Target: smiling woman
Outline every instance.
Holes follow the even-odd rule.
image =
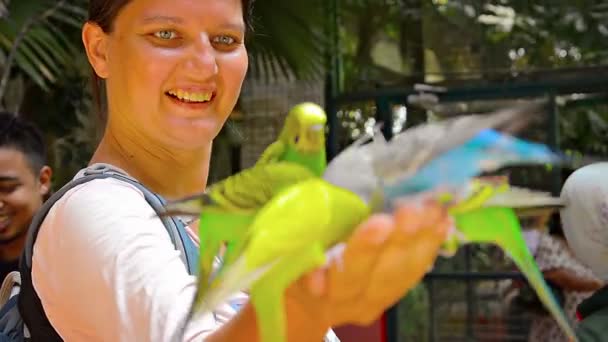
[[[96,74],[105,81],[108,100],[108,130],[116,131],[129,129],[136,143],[157,141],[190,155],[195,148],[199,153],[207,153],[212,139],[216,136],[235,105],[247,69],[248,59],[244,43],[246,27],[242,6],[248,6],[247,2],[235,1],[178,1],[168,6],[164,1],[128,1],[117,13],[112,23],[102,22],[99,26],[90,22],[83,28],[83,37],[89,58]],[[134,125],[138,126],[137,130],[131,129]]]
[[[103,136],[90,164],[108,164],[119,169],[165,199],[176,199],[204,191],[208,174],[212,143],[235,106],[248,66],[245,38],[249,21],[250,2],[245,0],[90,0],[90,20],[83,25],[82,40],[90,63],[106,94],[103,105],[108,118]],[[196,278],[188,273],[163,225],[138,188],[113,178],[92,180],[69,189],[51,208],[42,223],[33,249],[31,283],[40,301],[32,295],[40,312],[24,316],[34,340],[103,341],[168,341],[183,324],[195,294]],[[343,250],[342,257],[298,281],[287,291],[286,308],[289,341],[321,341],[330,326],[348,323],[370,323],[420,280],[432,264],[448,226],[447,214],[438,204],[430,203],[422,206],[399,208],[394,215],[373,216],[357,230]],[[254,311],[248,303],[237,312],[227,302],[215,311],[192,321],[183,335],[187,341],[256,341],[257,329]],[[28,297],[21,293],[20,304]]]

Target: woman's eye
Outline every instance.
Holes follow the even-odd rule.
[[[218,36],[213,39],[215,43],[221,44],[224,45],[231,45],[235,43],[236,41],[233,37],[227,36]]]
[[[173,31],[167,30],[162,30],[154,33],[155,37],[165,40],[168,40],[176,38],[177,34]]]

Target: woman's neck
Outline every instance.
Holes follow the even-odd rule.
[[[107,130],[92,158],[90,163],[107,163],[120,168],[155,192],[169,200],[176,199],[204,191],[208,175],[211,150],[211,143],[207,146],[198,150],[184,151],[176,151],[164,149],[141,137],[137,137],[127,134],[113,134],[111,130]]]

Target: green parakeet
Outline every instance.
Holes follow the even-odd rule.
[[[210,277],[214,258],[224,243],[228,243],[228,251],[222,265],[229,263],[231,252],[239,246],[238,240],[258,209],[286,184],[292,184],[313,175],[296,166],[303,166],[316,176],[320,177],[326,166],[325,143],[325,126],[327,119],[324,110],[314,103],[306,102],[294,106],[288,114],[277,141],[268,146],[252,169],[248,169],[213,185],[205,196],[195,196],[167,205],[165,215],[200,215],[199,236],[201,243],[201,252],[199,264],[200,276],[204,279]],[[293,167],[287,163],[294,163]]]
[[[497,245],[507,253],[525,276],[538,295],[540,299],[566,334],[572,339],[576,339],[569,322],[558,303],[552,295],[525,242],[519,222],[518,217],[533,215],[539,210],[556,210],[564,206],[562,200],[547,193],[509,186],[506,180],[499,182],[491,182],[480,180],[474,180],[471,184],[469,196],[448,210],[456,222],[454,229],[442,247],[442,255],[447,256],[453,255],[460,245],[471,243],[491,243]]]
[[[320,177],[326,168],[325,137],[326,114],[321,107],[313,103],[307,102],[294,106],[288,114],[277,141],[268,146],[254,166],[211,186],[207,193],[168,204],[164,215],[180,215],[199,216],[200,255],[199,260],[199,286],[191,313],[200,305],[201,294],[205,293],[207,286],[214,275],[213,268],[215,258],[222,246],[226,247],[220,266],[216,273],[219,273],[233,261],[233,256],[238,254],[243,244],[246,229],[259,209],[279,191],[288,185],[313,177]]]
[[[455,231],[444,245],[444,249],[453,249],[447,253],[453,254],[458,245],[469,243],[491,243],[497,245],[507,253],[525,276],[538,295],[541,301],[552,315],[558,324],[571,339],[577,340],[567,318],[545,282],[542,274],[539,270],[533,257],[525,242],[517,215],[530,210],[553,208],[557,209],[562,206],[561,200],[544,193],[515,188],[511,190],[506,188],[498,192],[475,209],[459,208],[450,211],[455,221]],[[495,186],[487,184],[485,189]]]
[[[316,177],[309,169],[294,163],[276,162],[265,165],[247,169],[216,183],[208,188],[207,192],[189,197],[166,205],[164,215],[198,215],[204,236],[198,236],[201,240],[201,249],[199,265],[199,278],[204,279],[209,279],[212,272],[213,259],[218,253],[224,242],[238,240],[246,234],[246,230],[259,210],[272,198],[285,188],[301,181]],[[230,255],[224,258],[230,259]]]
[[[198,270],[198,284],[193,303],[185,323],[189,320],[194,313],[200,309],[202,299],[214,274],[220,274],[222,270],[233,262],[234,257],[240,253],[249,227],[260,209],[281,191],[291,185],[312,178],[317,178],[309,169],[296,163],[284,162],[273,162],[244,170],[210,186],[205,193],[196,195],[166,204],[163,216],[199,216],[199,228],[200,250]],[[214,272],[214,262],[223,245],[226,247],[220,267]]]
[[[285,120],[284,125],[276,141],[267,147],[255,165],[271,163],[279,161],[284,161],[293,162],[308,167],[316,176],[321,177],[326,167],[325,138],[325,130],[327,119],[325,111],[319,105],[309,102],[304,102],[293,107],[289,112]]]
[[[283,310],[283,296],[285,288],[302,275],[325,262],[325,252],[332,246],[348,237],[354,228],[372,212],[390,210],[396,199],[405,198],[442,187],[445,193],[459,195],[472,178],[483,172],[492,172],[506,165],[526,163],[534,164],[558,163],[562,158],[541,145],[526,142],[492,130],[527,121],[534,112],[539,110],[539,106],[522,106],[497,112],[491,115],[462,117],[434,124],[423,125],[399,134],[389,142],[379,139],[369,144],[358,141],[331,161],[321,179],[308,179],[287,187],[277,193],[253,218],[242,240],[243,244],[233,262],[214,279],[201,301],[203,311],[210,311],[236,291],[250,288],[251,299],[258,316],[258,323],[263,342],[281,342],[285,341],[285,320]],[[475,220],[467,216],[458,216],[459,224],[475,230]],[[465,215],[480,208],[474,206],[456,215]],[[479,229],[484,231],[488,225],[480,224]],[[507,244],[501,247],[508,249],[514,247]]]
[[[287,287],[305,273],[325,263],[326,259],[325,252],[333,245],[347,238],[355,227],[370,214],[372,208],[353,192],[333,185],[321,179],[313,178],[288,187],[261,209],[248,229],[245,241],[246,246],[238,258],[213,280],[209,289],[202,301],[202,312],[209,311],[216,307],[237,291],[249,288],[250,298],[256,311],[262,341],[282,342],[286,340],[286,324],[284,312],[284,292]]]

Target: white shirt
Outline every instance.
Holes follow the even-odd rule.
[[[62,338],[67,341],[168,341],[188,311],[195,292],[196,278],[189,274],[163,225],[138,189],[127,183],[109,178],[90,181],[69,191],[53,206],[42,225],[33,250],[32,281],[49,321]],[[189,323],[185,336],[186,341],[200,341],[236,313],[227,303],[213,314],[209,314]]]

